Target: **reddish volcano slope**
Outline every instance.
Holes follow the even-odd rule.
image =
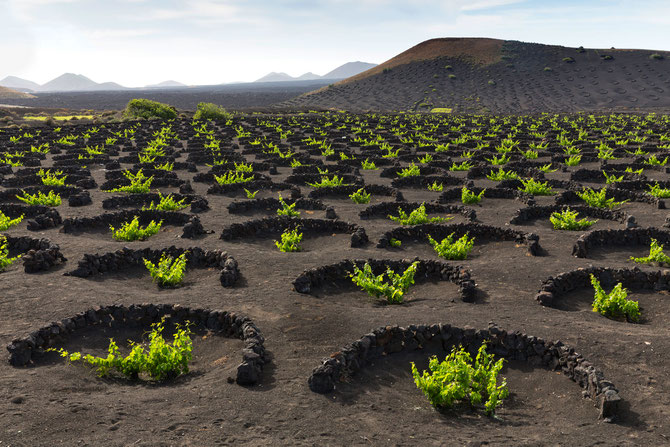
[[[670,111],[670,52],[649,50],[583,49],[490,39],[434,39],[421,43],[378,66],[356,76],[280,104],[284,108],[307,109],[341,109],[353,111],[427,111],[439,107],[451,108],[456,112],[520,113],[625,110]]]
[[[9,88],[0,86],[0,99],[4,99],[27,98],[33,98],[33,96],[27,93],[20,92]]]

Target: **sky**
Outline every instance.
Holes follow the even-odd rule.
[[[588,48],[633,48],[670,50],[670,0],[266,0],[0,0],[0,79],[12,74],[42,84],[66,72],[82,74],[97,82],[114,81],[128,87],[137,87],[173,79],[192,86],[237,82],[250,82],[272,71],[298,76],[308,71],[321,75],[347,62],[356,61],[380,63],[425,40],[438,37],[485,37]]]

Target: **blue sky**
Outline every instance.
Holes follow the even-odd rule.
[[[133,87],[172,79],[192,85],[255,80],[270,71],[281,71],[296,76],[308,71],[323,74],[348,61],[382,62],[424,40],[436,37],[487,37],[572,46],[631,48],[670,50],[670,1],[648,0],[545,1],[529,0],[236,0],[0,0],[0,78],[13,75],[43,83],[65,72],[81,73],[98,82],[113,81]]]

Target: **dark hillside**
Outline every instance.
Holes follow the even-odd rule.
[[[456,112],[520,113],[613,110],[670,110],[670,65],[668,52],[649,50],[616,50],[582,49],[489,39],[435,39],[423,43],[370,70],[330,86],[282,103],[281,107],[311,109],[342,109],[354,111],[378,110],[385,111],[428,111],[434,108],[449,108]]]

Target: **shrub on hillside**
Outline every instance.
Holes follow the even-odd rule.
[[[124,115],[126,118],[133,119],[141,118],[148,119],[152,118],[169,119],[173,119],[177,117],[177,113],[175,109],[169,105],[146,99],[132,99],[127,104]]]
[[[232,115],[229,113],[222,107],[212,103],[206,103],[202,102],[197,105],[196,113],[195,111],[194,119],[199,120],[219,120],[217,119],[226,120],[232,118]]]

